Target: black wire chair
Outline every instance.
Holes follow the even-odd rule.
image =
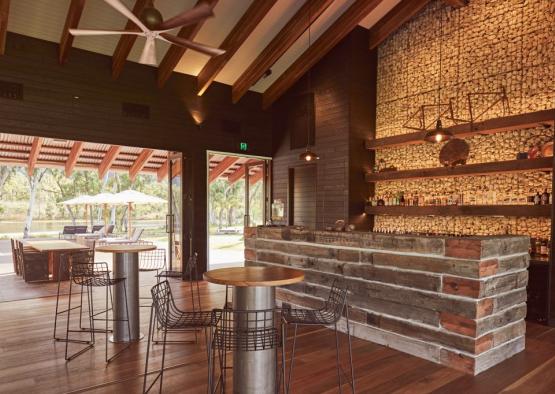
[[[297,329],[299,325],[303,325],[334,326],[335,335],[337,378],[338,382],[339,392],[342,393],[342,377],[345,377],[351,387],[352,392],[355,393],[355,385],[350,328],[347,300],[347,290],[345,285],[338,282],[338,280],[334,280],[327,300],[322,308],[318,309],[299,309],[283,308],[281,312],[282,314],[282,341],[283,351],[285,351],[287,332],[287,325],[294,325],[294,333],[292,350],[288,377],[286,387],[286,393],[290,390],[293,369],[297,335]],[[337,323],[345,312],[348,346],[350,370],[350,379],[346,374],[341,366],[339,354],[339,337],[337,327]]]
[[[215,314],[220,317],[217,322],[212,338],[212,343],[210,347],[209,364],[209,393],[215,393],[220,388],[221,394],[226,392],[226,380],[227,370],[231,369],[227,364],[227,353],[231,351],[261,351],[273,349],[277,350],[280,346],[280,337],[277,325],[277,313],[275,309],[252,310],[235,310],[226,307],[222,309],[214,309]],[[285,355],[282,350],[282,359],[278,381],[277,392],[279,392],[281,381],[284,377]],[[218,350],[218,357],[220,373],[219,377],[214,382],[214,367],[216,352]],[[276,368],[278,368],[278,354],[276,350]]]
[[[58,277],[56,301],[55,315],[53,337],[56,341],[65,341],[66,338],[57,337],[57,328],[58,316],[68,312],[68,309],[60,310],[60,305],[59,300],[60,296],[61,284],[64,278],[70,270],[70,266],[71,262],[80,263],[94,263],[94,247],[93,249],[81,251],[61,254],[58,267]],[[83,302],[84,286],[81,286],[80,303],[79,305],[72,307],[72,309],[80,309],[79,326],[83,331],[87,331],[91,329],[90,327],[83,327],[82,320],[82,308]],[[96,332],[104,332],[103,330],[97,329]],[[72,282],[70,279],[69,286],[71,287]]]
[[[151,292],[153,301],[150,315],[148,339],[143,386],[143,393],[149,392],[159,378],[159,390],[162,391],[163,378],[167,337],[168,332],[186,332],[199,329],[204,329],[207,350],[207,354],[210,354],[210,340],[207,331],[210,328],[210,339],[212,334],[212,329],[215,325],[217,320],[217,314],[213,311],[198,311],[190,312],[181,310],[176,306],[169,282],[165,280],[152,287]],[[150,355],[151,339],[156,326],[163,331],[161,343],[163,344],[162,353],[161,368],[157,372],[156,376],[147,389],[148,364]]]
[[[160,283],[160,275],[159,277],[160,270],[164,270],[166,266],[166,249],[154,249],[156,250],[141,252],[139,254],[139,272],[156,272],[155,276],[157,284]],[[139,305],[142,307],[150,307],[151,303]],[[140,299],[146,299],[151,300],[150,296],[145,297],[140,297]]]
[[[104,330],[106,343],[105,346],[105,360],[107,364],[129,347],[131,343],[126,344],[124,347],[109,357],[108,352],[108,345],[109,321],[113,322],[120,321],[127,322],[128,337],[131,338],[131,333],[129,319],[129,311],[127,303],[127,297],[125,285],[126,278],[111,278],[107,263],[102,263],[80,262],[74,260],[74,256],[70,255],[70,284],[68,301],[67,316],[65,357],[66,361],[70,361],[93,347],[95,343],[95,331],[94,322],[100,320],[105,322],[105,326]],[[71,307],[72,289],[71,283],[81,286],[81,289],[85,288],[87,293],[89,325],[90,329],[86,331],[90,333],[90,339],[87,341],[81,341],[69,338],[69,333],[83,332],[83,330],[70,329],[70,315],[72,310],[77,309]],[[111,291],[111,286],[122,286],[124,291],[126,319],[116,319],[113,315],[113,303]],[[93,290],[96,287],[103,287],[106,289],[105,300],[105,309],[97,312],[94,311]],[[68,356],[68,346],[69,342],[85,343],[87,346],[80,350]],[[109,320],[109,312],[112,311],[112,318]],[[98,318],[97,315],[104,315],[104,318]],[[82,311],[82,305],[78,307]]]

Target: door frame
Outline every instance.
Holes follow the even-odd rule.
[[[212,150],[206,150],[205,158],[206,174],[205,185],[206,183],[206,205],[207,209],[205,218],[206,222],[206,260],[207,270],[210,270],[210,241],[209,243],[210,222],[209,218],[210,214],[210,185],[208,181],[210,172],[209,163],[209,159],[210,155],[219,155],[232,156],[241,158],[258,159],[265,162],[263,169],[265,172],[263,176],[263,193],[265,199],[263,209],[263,220],[264,224],[271,216],[272,186],[272,157],[245,154],[241,153],[227,152]],[[248,184],[248,172],[245,173],[245,180]],[[249,203],[246,202],[245,211]],[[245,189],[248,190],[248,185]]]

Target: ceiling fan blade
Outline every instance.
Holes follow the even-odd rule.
[[[162,39],[170,43],[197,51],[206,54],[210,56],[218,56],[224,54],[225,50],[208,46],[194,42],[190,40],[165,33],[161,33],[160,36]]]
[[[158,65],[156,57],[156,52],[155,37],[147,37],[142,53],[139,60],[139,63],[149,65],[156,66]]]
[[[104,0],[104,1],[137,25],[144,33],[150,30],[142,23],[138,17],[134,15],[132,11],[127,8],[120,0]]]
[[[213,7],[207,3],[201,3],[201,4],[189,10],[183,12],[165,21],[159,26],[157,28],[158,31],[170,30],[174,28],[194,24],[206,18],[214,16]]]
[[[113,35],[120,35],[125,34],[134,35],[138,35],[142,36],[145,33],[136,31],[129,31],[101,30],[78,29],[69,29],[70,34],[77,36],[90,36]]]

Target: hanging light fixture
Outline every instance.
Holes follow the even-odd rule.
[[[309,149],[310,141],[311,122],[312,118],[310,109],[314,107],[311,104],[308,100],[311,100],[313,97],[311,89],[311,69],[309,69],[307,75],[307,83],[308,87],[307,102],[307,143],[305,151],[299,155],[299,159],[308,162],[318,160],[319,156],[314,152]],[[311,43],[311,21],[310,9],[309,7],[308,18],[308,49],[310,49]]]
[[[442,52],[443,30],[443,20],[440,8],[440,26],[439,59],[439,67],[438,90],[438,97],[437,101],[438,107],[438,116],[435,129],[427,131],[424,137],[424,141],[432,143],[438,143],[449,140],[453,138],[453,134],[447,129],[443,128],[441,118],[441,94],[442,62]]]

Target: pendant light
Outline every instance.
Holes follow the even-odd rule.
[[[313,97],[311,89],[311,69],[309,69],[307,75],[307,83],[308,87],[307,102],[307,143],[305,151],[299,155],[299,159],[308,162],[314,161],[319,159],[319,156],[314,152],[309,149],[310,141],[311,122],[310,109],[314,107],[310,105],[310,101]],[[308,19],[308,49],[310,49],[311,43],[311,21],[310,8],[309,6]]]
[[[442,52],[443,30],[443,20],[440,8],[440,31],[439,54],[439,67],[438,90],[438,116],[435,129],[427,131],[425,134],[424,139],[427,142],[434,143],[438,143],[449,140],[453,138],[453,134],[447,129],[443,128],[441,118],[441,94],[442,62]]]

